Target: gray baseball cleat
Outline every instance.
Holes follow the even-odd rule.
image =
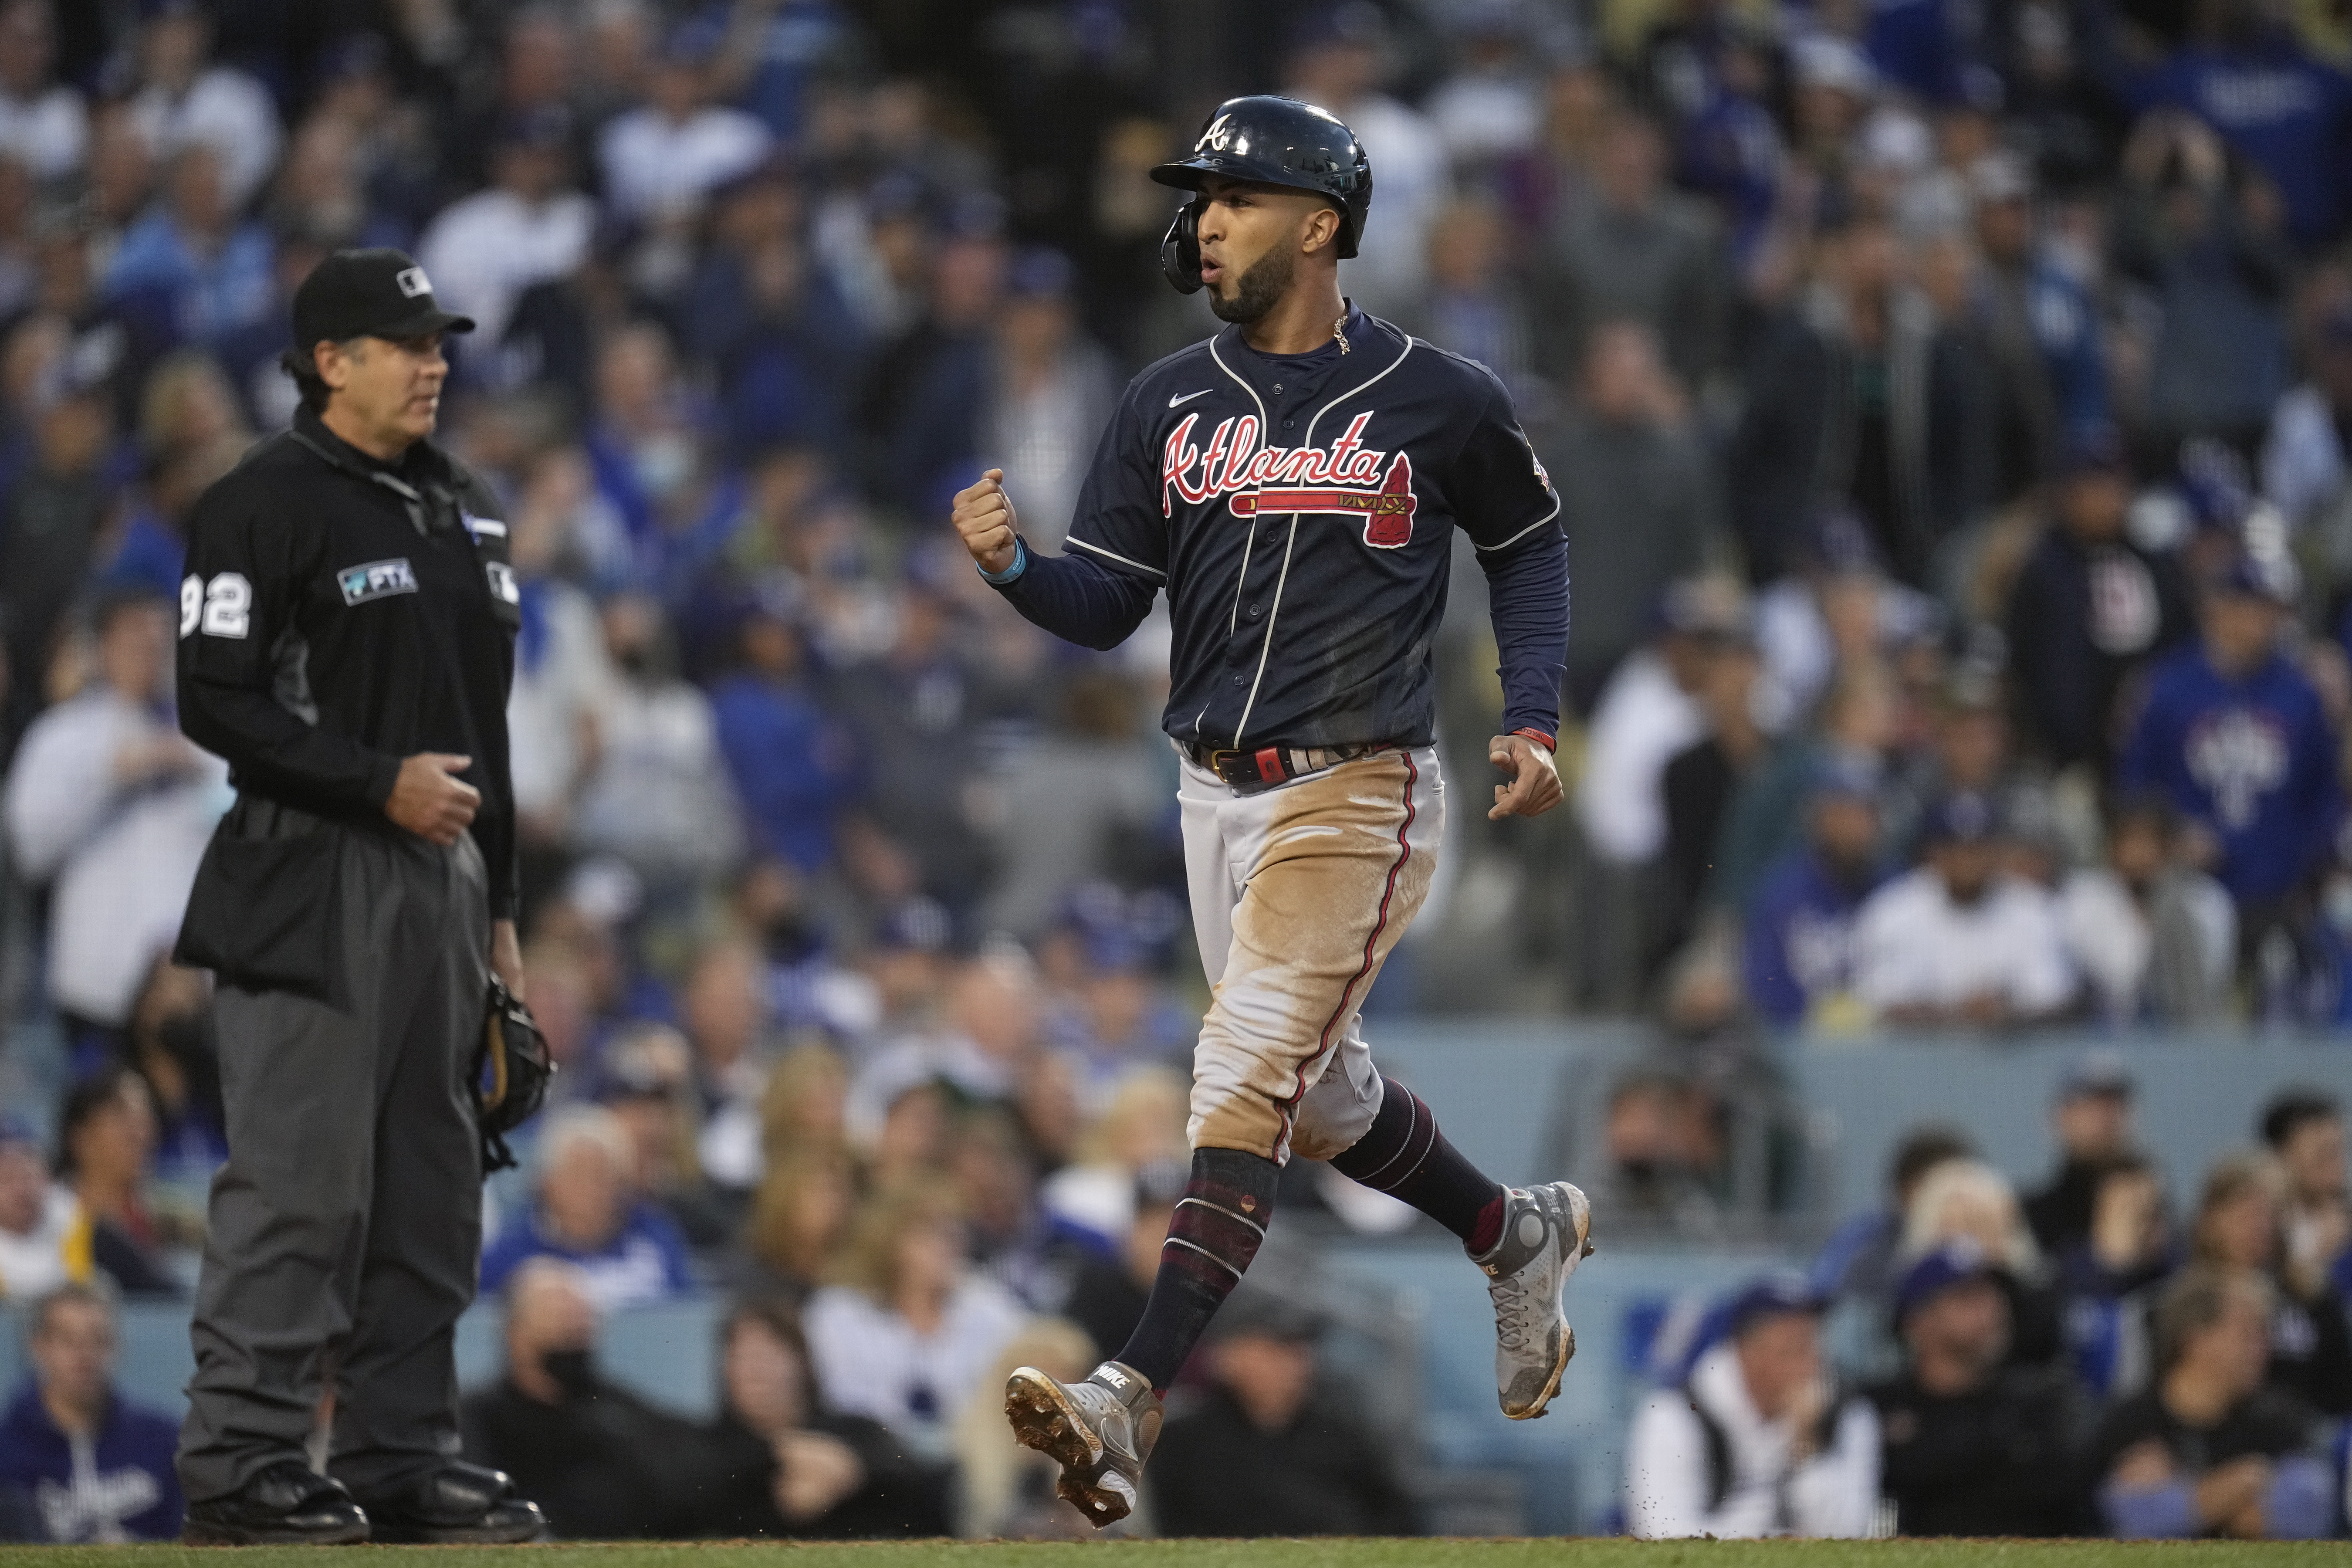
[[[1504,1223],[1496,1245],[1474,1259],[1487,1275],[1497,1325],[1496,1379],[1502,1413],[1513,1420],[1541,1417],[1558,1388],[1568,1363],[1575,1352],[1575,1339],[1561,1305],[1562,1288],[1583,1258],[1591,1254],[1590,1203],[1583,1193],[1570,1183],[1558,1182],[1525,1189],[1506,1189]]]
[[[1140,1473],[1160,1432],[1163,1412],[1148,1379],[1120,1363],[1104,1362],[1082,1383],[1064,1385],[1034,1367],[1016,1368],[1008,1380],[1005,1408],[1018,1441],[1062,1465],[1056,1493],[1076,1507],[1098,1530],[1127,1517],[1137,1505]]]

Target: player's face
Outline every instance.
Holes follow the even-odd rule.
[[[1262,319],[1288,292],[1296,278],[1299,258],[1310,247],[1336,243],[1337,214],[1327,200],[1305,192],[1212,177],[1201,186],[1205,206],[1199,223],[1203,279],[1213,310],[1222,320],[1246,324]]]

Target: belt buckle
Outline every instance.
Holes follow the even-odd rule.
[[[1234,776],[1240,769],[1229,772],[1229,766],[1241,761],[1247,754],[1234,749],[1209,749],[1205,753],[1204,763],[1209,771],[1232,788],[1260,781],[1253,774],[1242,777]]]

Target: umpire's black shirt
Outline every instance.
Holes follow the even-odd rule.
[[[484,483],[427,440],[388,465],[358,451],[305,409],[288,432],[263,441],[201,498],[193,515],[180,608],[177,697],[181,725],[192,741],[228,761],[239,791],[325,817],[391,831],[383,811],[404,757],[429,751],[471,757],[463,778],[483,795],[471,830],[485,858],[492,918],[512,918],[515,907],[514,814],[505,711],[520,608],[500,506]]]

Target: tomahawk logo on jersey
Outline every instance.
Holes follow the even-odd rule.
[[[1150,366],[1128,386],[1084,488],[1066,547],[1168,589],[1174,636],[1167,731],[1177,739],[1219,746],[1429,744],[1433,733],[1432,648],[1448,589],[1453,529],[1462,527],[1485,558],[1507,554],[1556,531],[1557,500],[1497,380],[1485,368],[1351,309],[1337,342],[1300,356],[1259,355],[1236,326]],[[1549,730],[1557,699],[1531,692],[1528,722]]]

